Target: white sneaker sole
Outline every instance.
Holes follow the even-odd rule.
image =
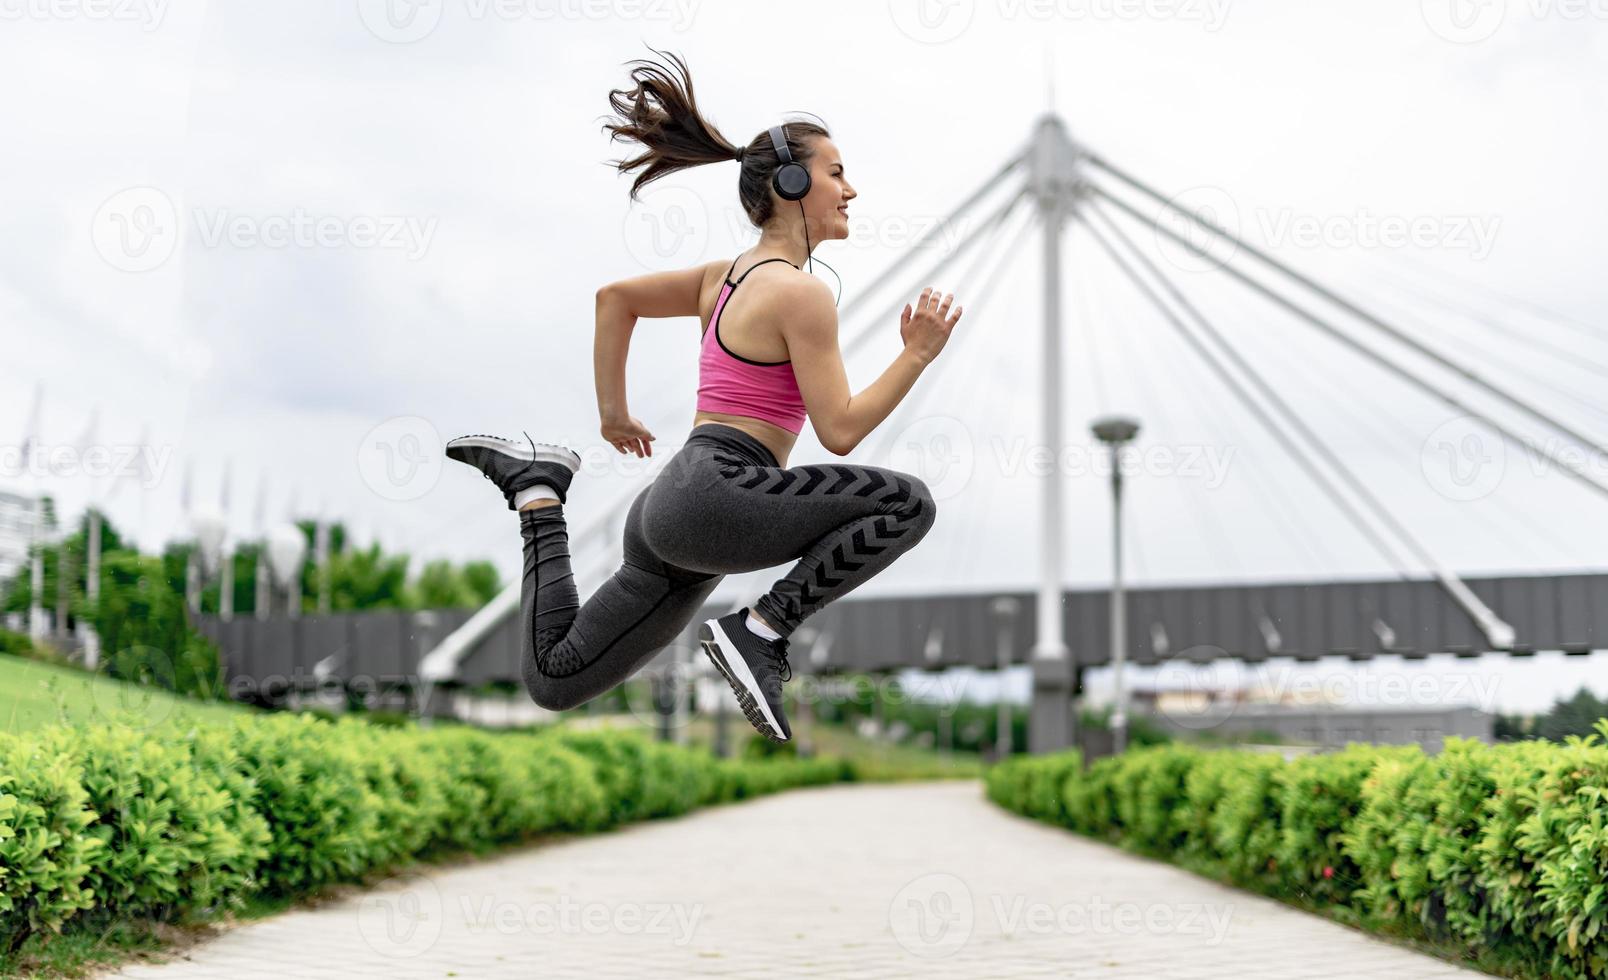
[[[527,444],[522,444],[495,436],[473,435],[456,438],[449,441],[444,448],[449,451],[455,448],[480,448],[493,450],[526,462],[550,462],[569,468],[572,473],[578,471],[580,463],[578,455],[566,447],[552,444],[536,443],[534,452]]]
[[[730,684],[751,724],[761,719],[771,732],[760,731],[775,740],[786,742],[788,738],[769,707],[768,701],[744,659],[737,653],[737,649],[716,618],[700,624],[699,639],[706,655]],[[725,649],[733,652],[729,659],[723,655]]]

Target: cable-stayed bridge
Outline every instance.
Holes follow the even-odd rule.
[[[1608,494],[1608,481],[1581,460],[1608,456],[1604,442],[1558,410],[1565,399],[1602,416],[1602,406],[1558,383],[1541,399],[1489,374],[1499,355],[1464,342],[1440,342],[1347,291],[1297,269],[1240,236],[1215,214],[1192,210],[1073,139],[1060,117],[1041,116],[1028,142],[840,311],[842,351],[851,359],[923,284],[953,282],[966,307],[984,311],[1006,268],[1035,256],[1042,269],[1037,343],[1012,342],[1017,356],[1039,373],[1036,434],[1043,446],[1064,446],[1063,246],[1072,240],[1105,263],[1101,271],[1126,284],[1193,359],[1193,372],[1256,424],[1257,433],[1307,479],[1295,506],[1318,500],[1394,574],[1389,579],[1329,579],[1156,588],[1067,589],[1064,571],[1066,477],[1052,466],[1040,481],[1037,512],[1018,521],[1037,553],[1036,590],[844,598],[816,614],[794,640],[798,670],[834,671],[1028,664],[1033,673],[1032,747],[1045,750],[1070,743],[1083,670],[1119,659],[1138,664],[1242,659],[1454,655],[1551,650],[1581,653],[1608,646],[1608,575],[1576,574],[1466,578],[1442,561],[1383,485],[1359,475],[1353,459],[1317,429],[1301,393],[1280,385],[1195,294],[1141,246],[1147,238],[1189,259],[1274,313],[1284,328],[1313,331],[1405,389],[1432,400],[1595,495]],[[427,684],[518,678],[520,585],[516,582],[474,615],[444,617],[400,654]],[[623,482],[618,499],[589,523],[572,525],[570,539],[579,581],[599,580],[620,561],[620,524],[641,483]],[[1419,300],[1466,315],[1494,333],[1576,366],[1590,358],[1585,345],[1527,336],[1466,297],[1407,285]],[[730,577],[717,595],[730,596],[688,625],[686,648],[698,620],[752,600],[777,573],[771,569]],[[898,411],[906,419],[931,413],[932,379],[925,377]],[[947,228],[970,231],[924,269],[917,265]],[[690,417],[691,386],[678,406],[650,415],[657,420]],[[967,359],[947,352],[934,365],[949,372],[966,370]],[[1565,324],[1593,342],[1604,340],[1590,325]],[[283,645],[240,642],[280,659]],[[337,629],[317,644],[354,643]],[[968,405],[945,410],[957,416],[986,406]],[[1269,500],[1271,515],[1293,500]],[[964,324],[952,345],[967,342]],[[327,662],[303,651],[301,661]]]

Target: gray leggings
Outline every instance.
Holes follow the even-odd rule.
[[[519,512],[524,548],[522,595],[522,665],[525,684],[535,703],[557,711],[577,706],[617,686],[678,636],[726,574],[752,571],[797,561],[752,607],[785,637],[807,616],[871,578],[922,539],[932,525],[937,507],[927,487],[918,477],[875,466],[837,463],[781,467],[766,446],[737,427],[703,422],[631,504],[624,528],[624,564],[582,605],[574,584],[562,505]]]

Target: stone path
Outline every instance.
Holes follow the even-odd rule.
[[[237,928],[167,964],[130,966],[112,976],[132,978],[449,977],[639,977],[707,976],[1202,978],[1448,978],[1480,975],[1366,936],[1323,919],[1004,812],[984,800],[978,783],[847,785],[797,791],[532,849],[505,858],[397,878],[357,897]]]

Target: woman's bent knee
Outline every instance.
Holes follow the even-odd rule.
[[[527,661],[524,666],[523,673],[524,684],[530,697],[536,705],[544,709],[554,711],[563,711],[577,707],[586,700],[580,693],[556,678],[549,677],[540,671],[533,662]]]
[[[908,474],[901,474],[902,478],[909,484],[910,490],[903,503],[906,518],[916,535],[916,540],[920,540],[932,526],[936,517],[936,501],[926,483],[918,477]]]

